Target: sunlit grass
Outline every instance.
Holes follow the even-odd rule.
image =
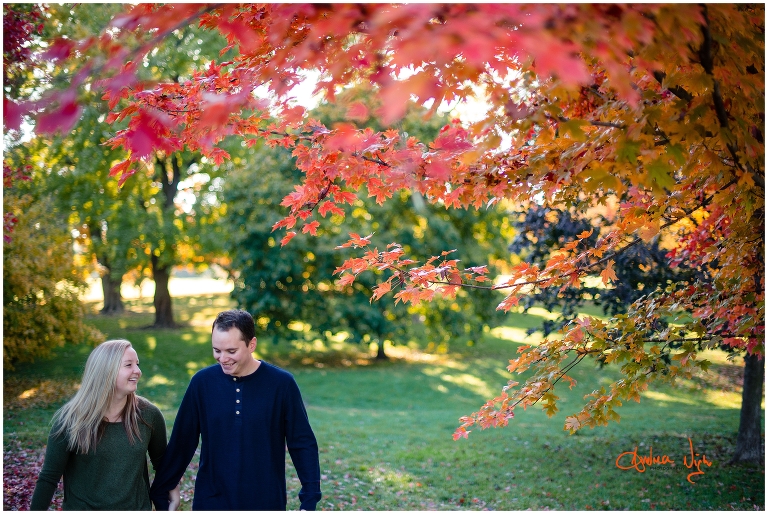
[[[643,397],[658,401],[663,405],[680,403],[688,405],[696,405],[695,401],[687,398],[676,395],[654,391],[647,391],[641,394]]]
[[[722,408],[739,409],[741,404],[741,394],[733,392],[711,391],[705,391],[705,395],[706,401],[714,406]]]

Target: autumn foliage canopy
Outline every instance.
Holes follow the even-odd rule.
[[[459,287],[479,287],[506,293],[497,308],[508,311],[535,288],[566,288],[591,275],[611,288],[616,255],[639,242],[658,238],[668,250],[668,265],[696,269],[696,279],[649,291],[624,313],[607,320],[583,317],[568,325],[560,336],[523,349],[509,364],[510,373],[533,372],[523,384],[512,381],[475,413],[464,418],[454,437],[466,437],[470,427],[506,426],[516,408],[540,403],[550,415],[557,411],[556,383],[573,383],[567,371],[589,356],[619,366],[623,378],[592,395],[581,410],[566,418],[566,429],[573,431],[619,418],[614,409],[656,380],[673,381],[708,366],[696,356],[701,349],[722,346],[760,355],[764,352],[764,5],[726,4],[617,5],[489,4],[265,4],[140,4],[117,17],[101,35],[84,41],[52,41],[45,59],[77,61],[69,89],[54,91],[38,100],[4,99],[7,129],[26,116],[36,117],[37,131],[67,130],[79,119],[78,91],[88,83],[100,87],[113,110],[106,121],[122,126],[110,143],[128,149],[131,157],[112,166],[112,174],[123,183],[156,154],[191,149],[218,163],[229,157],[217,144],[232,135],[252,144],[261,139],[291,149],[304,178],[283,201],[287,216],[275,225],[285,246],[298,231],[312,234],[334,214],[342,216],[362,186],[380,203],[405,188],[447,208],[484,208],[500,203],[547,205],[586,215],[598,208],[603,215],[596,242],[589,231],[563,244],[543,267],[521,263],[502,279],[488,276],[485,266],[465,267],[447,251],[424,262],[414,262],[395,241],[386,248],[371,248],[368,235],[351,234],[346,246],[360,251],[336,271],[342,288],[370,269],[386,272],[374,299],[390,294],[402,302],[428,301],[436,295],[454,295]],[[135,73],[144,55],[175,31],[193,23],[222,34],[237,54],[231,61],[211,63],[191,76],[160,83],[138,83]],[[378,132],[345,123],[327,127],[308,117],[289,95],[310,71],[320,74],[317,92],[332,102],[341,88],[363,82],[373,84],[383,107],[375,114],[394,129]],[[452,122],[432,141],[419,141],[394,130],[410,98],[435,109],[477,98],[486,112],[478,122]],[[349,120],[369,116],[364,104],[346,105]]]

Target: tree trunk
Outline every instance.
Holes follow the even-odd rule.
[[[94,223],[90,223],[87,225],[90,232],[95,255],[98,263],[103,267],[105,271],[101,276],[104,304],[100,314],[107,315],[124,313],[125,309],[121,295],[120,287],[122,283],[123,273],[120,273],[116,279],[113,275],[113,269],[110,261],[109,254],[104,242],[106,238],[105,225]]]
[[[165,264],[160,264],[159,256],[152,253],[151,258],[153,277],[155,284],[154,306],[155,310],[155,321],[153,328],[174,328],[178,326],[173,319],[172,299],[168,288],[171,271],[175,256],[174,249],[176,243],[175,236],[165,240]],[[175,207],[174,202],[182,176],[183,167],[188,169],[196,159],[192,158],[189,163],[184,162],[180,153],[163,157],[155,155],[155,162],[154,171],[162,186],[163,212],[164,222],[171,226],[175,217],[174,211]]]
[[[386,360],[389,358],[388,357],[385,352],[384,347],[384,342],[383,338],[380,338],[377,342],[377,351],[376,360]]]
[[[153,255],[151,259],[152,263],[153,277],[155,284],[154,304],[155,312],[155,321],[152,327],[159,328],[174,328],[177,326],[173,318],[172,299],[169,290],[169,283],[171,266],[160,266],[158,257]]]
[[[120,289],[122,281],[122,275],[118,278],[112,277],[108,270],[101,278],[104,301],[104,305],[100,312],[101,314],[105,315],[122,314],[125,310]]]
[[[755,355],[745,355],[745,362],[740,421],[737,438],[735,454],[730,462],[750,462],[759,463],[764,462],[764,450],[761,423],[761,404],[763,393],[763,384],[765,371],[763,359]]]

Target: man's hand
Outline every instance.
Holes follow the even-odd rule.
[[[168,510],[171,511],[175,511],[179,507],[180,503],[180,483],[173,490],[169,491],[169,498],[170,502]]]

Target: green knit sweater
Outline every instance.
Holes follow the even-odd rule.
[[[165,419],[159,409],[144,398],[139,397],[140,412],[143,418],[151,427],[139,422],[140,438],[131,446],[122,423],[107,423],[104,433],[95,450],[85,454],[68,451],[66,438],[61,434],[57,437],[49,436],[43,467],[39,475],[30,506],[30,510],[47,510],[60,479],[63,474],[64,490],[63,510],[152,510],[149,494],[148,466],[146,457],[148,452],[154,468],[158,465],[167,446]]]

